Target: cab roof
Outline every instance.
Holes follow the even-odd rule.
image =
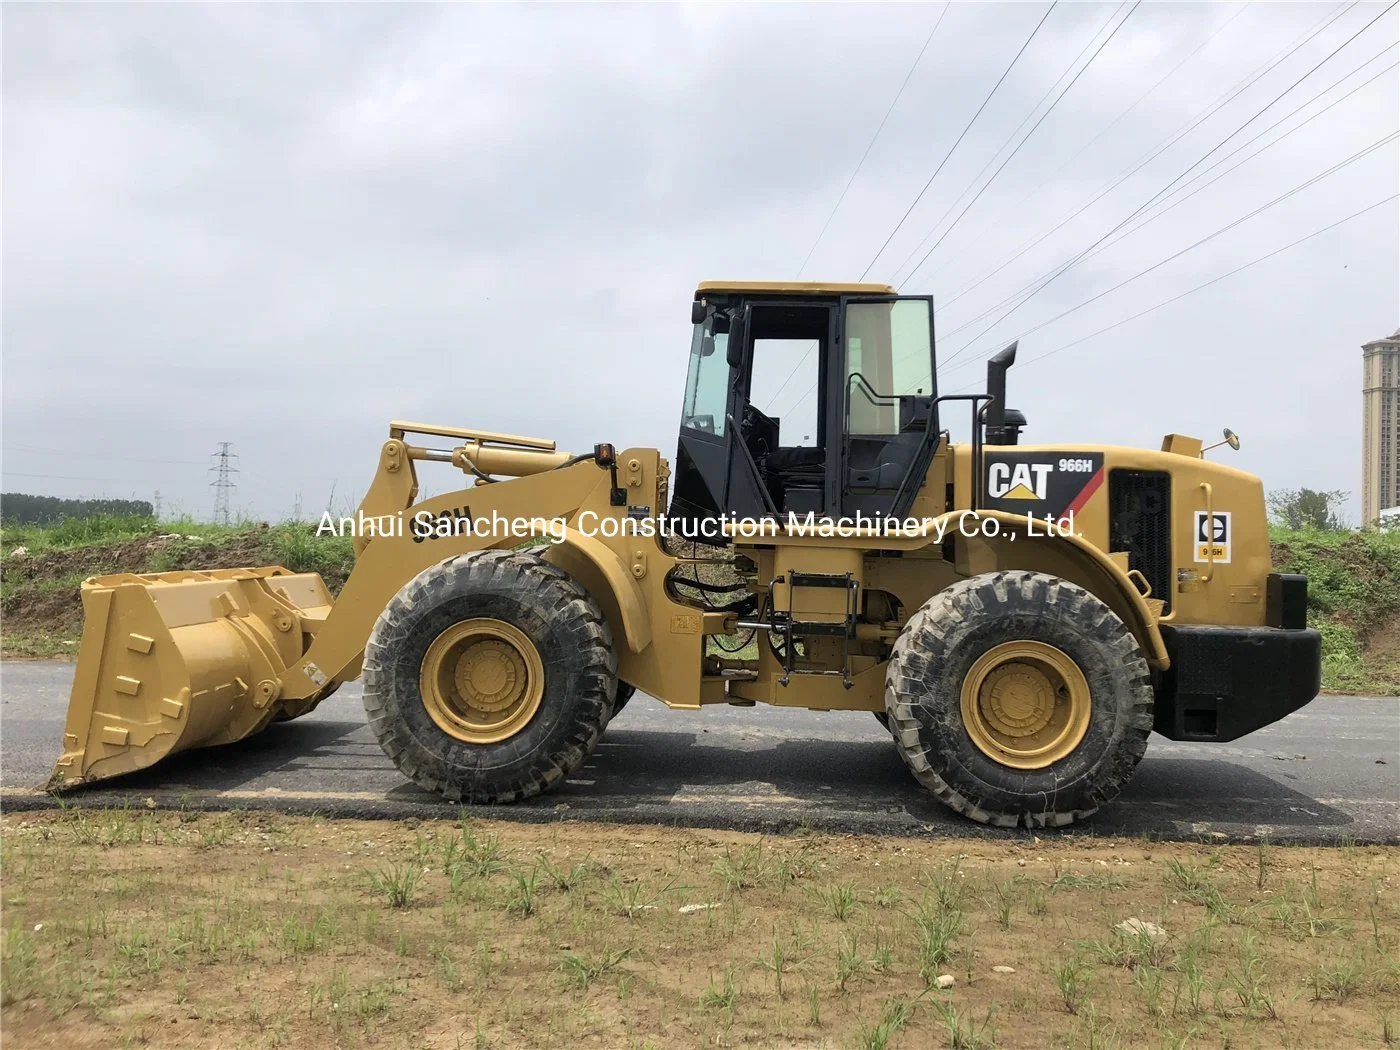
[[[896,295],[896,290],[888,284],[863,283],[803,282],[723,281],[703,281],[697,286],[696,297],[712,293],[722,293],[826,296],[841,295]]]

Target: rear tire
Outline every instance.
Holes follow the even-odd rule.
[[[887,669],[886,705],[897,747],[916,779],[948,806],[973,820],[1004,827],[1061,827],[1090,815],[1121,792],[1143,754],[1152,724],[1153,696],[1148,668],[1133,635],[1107,605],[1080,586],[1047,574],[1016,570],[986,574],[960,581],[932,597],[911,619],[897,641]],[[1017,651],[1052,655],[1065,672],[1058,689],[1023,685],[1036,680],[1038,656],[1018,656]],[[1004,697],[1019,687],[1031,698],[1024,707],[1000,709]],[[1026,732],[1027,751],[998,751],[998,740],[1015,745],[1017,732]],[[1036,738],[1023,723],[1038,712],[1046,720],[1042,736]],[[984,669],[1003,651],[1011,654],[996,672]],[[988,731],[987,722],[1012,731],[1011,738]],[[1057,677],[1052,666],[1041,678],[1053,686]],[[1034,757],[1032,745],[1045,740],[1041,757]]]
[[[601,611],[586,591],[563,571],[531,553],[493,550],[460,555],[423,571],[400,590],[379,617],[366,648],[364,664],[364,704],[374,736],[400,771],[417,785],[455,802],[502,803],[526,798],[555,787],[590,755],[613,710],[617,666],[611,633]],[[484,696],[487,708],[498,709],[498,682],[542,678],[522,700],[518,717],[501,716],[500,732],[444,729],[455,716],[442,699],[463,672],[445,673],[442,686],[423,676],[444,647],[464,625],[476,624],[497,637],[466,635],[464,660],[496,677],[473,694]],[[512,643],[523,649],[521,657],[502,660],[496,654]]]

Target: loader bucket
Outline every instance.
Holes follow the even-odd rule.
[[[319,575],[266,566],[261,568],[112,575],[87,579],[81,586],[85,623],[67,715],[62,754],[49,781],[50,790],[70,787],[146,768],[177,751],[237,741],[257,732],[277,716],[291,717],[307,709],[307,699],[279,701],[281,672],[298,661],[333,603]],[[332,682],[311,703],[335,689]]]

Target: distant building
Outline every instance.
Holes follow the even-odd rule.
[[[1363,447],[1362,524],[1373,524],[1384,512],[1400,506],[1400,329],[1392,335],[1363,345]]]

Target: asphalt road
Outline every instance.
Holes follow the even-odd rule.
[[[612,723],[591,760],[557,792],[490,812],[492,816],[530,821],[588,819],[779,831],[805,825],[828,831],[920,835],[1022,835],[985,829],[951,813],[924,792],[908,773],[884,730],[867,714],[720,707],[676,713],[640,693]],[[1117,801],[1074,829],[1077,833],[1246,841],[1265,835],[1278,842],[1400,842],[1400,699],[1396,698],[1321,698],[1278,724],[1231,744],[1181,744],[1154,736],[1134,781]],[[301,720],[276,725],[240,744],[177,755],[154,769],[67,795],[77,805],[183,805],[207,808],[264,808],[347,817],[387,818],[455,816],[456,808],[406,781],[386,758],[365,726],[358,685],[351,683]],[[54,805],[40,790],[58,752],[73,668],[67,663],[7,662],[0,666],[0,803],[7,811]]]

